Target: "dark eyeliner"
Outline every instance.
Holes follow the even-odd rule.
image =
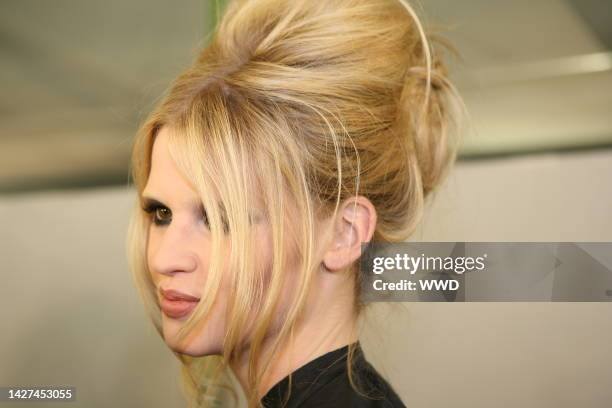
[[[204,209],[203,205],[201,203],[198,207],[198,210],[201,216],[201,218],[204,223],[208,228],[210,226],[209,221],[207,213]]]
[[[204,223],[207,227],[208,228],[210,228],[210,223],[207,212],[204,209],[203,205],[201,204],[200,203],[199,208],[200,214],[202,218]],[[222,211],[221,218],[223,231],[226,235],[228,233],[229,229],[228,223],[223,210]]]
[[[171,210],[162,203],[154,199],[147,197],[143,197],[142,202],[142,210],[148,214],[154,224],[160,226],[169,225],[171,220],[160,220],[157,216],[157,211],[161,209],[167,210],[171,216]],[[204,209],[203,205],[201,203],[198,207],[199,214],[201,220],[208,229],[210,227],[210,223],[207,212]],[[228,228],[225,218],[222,218],[224,232],[227,232]]]
[[[159,220],[156,216],[158,209],[165,209],[171,214],[170,210],[164,205],[158,201],[150,198],[144,199],[142,209],[148,214],[149,214],[154,224],[160,226],[165,225],[169,225],[170,221]]]

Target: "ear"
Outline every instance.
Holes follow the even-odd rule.
[[[372,203],[366,198],[362,196],[348,198],[339,208],[336,218],[333,221],[332,236],[326,249],[323,258],[324,266],[330,271],[337,271],[345,269],[358,259],[361,255],[361,244],[370,241],[373,235],[376,225],[377,217],[375,209]]]

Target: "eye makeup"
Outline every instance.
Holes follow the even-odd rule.
[[[143,196],[142,199],[142,210],[148,214],[154,224],[158,226],[164,226],[169,225],[172,219],[172,212],[168,207],[159,201],[149,197]],[[201,219],[208,229],[210,227],[208,216],[201,203],[197,206]],[[249,224],[252,225],[261,222],[261,217],[255,214],[249,214]],[[224,211],[222,211],[222,223],[224,232],[228,234],[229,228],[227,218]]]
[[[148,214],[154,224],[158,226],[164,226],[169,225],[172,219],[172,212],[168,207],[159,201],[148,197],[143,197],[142,202],[142,208],[144,212]],[[209,222],[207,214],[204,210],[203,206],[200,203],[198,210],[202,221],[208,228]]]
[[[150,198],[143,198],[143,204],[142,208],[145,213],[149,214],[154,224],[158,226],[169,225],[171,221],[171,217],[172,213],[165,205],[158,201]]]

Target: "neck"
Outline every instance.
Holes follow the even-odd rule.
[[[357,323],[354,316],[352,292],[338,293],[353,287],[345,283],[341,286],[333,289],[336,293],[331,297],[324,294],[332,288],[326,285],[318,285],[319,291],[315,290],[311,293],[318,293],[317,298],[335,299],[332,304],[311,299],[303,318],[296,324],[292,341],[288,341],[280,345],[268,369],[263,375],[257,394],[260,399],[275,385],[288,375],[304,365],[322,355],[358,340],[357,331]],[[233,372],[244,390],[247,389],[249,350],[247,349],[231,366]],[[266,340],[262,346],[261,361],[265,362],[271,353],[272,340]]]

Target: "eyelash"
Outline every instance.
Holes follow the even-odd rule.
[[[171,217],[171,211],[166,207],[154,203],[144,207],[143,210],[148,214],[152,221],[156,226],[164,226],[169,225],[171,220],[160,220],[157,216],[159,210],[167,210]],[[203,212],[203,217],[205,225],[209,226],[208,218],[206,212]]]

